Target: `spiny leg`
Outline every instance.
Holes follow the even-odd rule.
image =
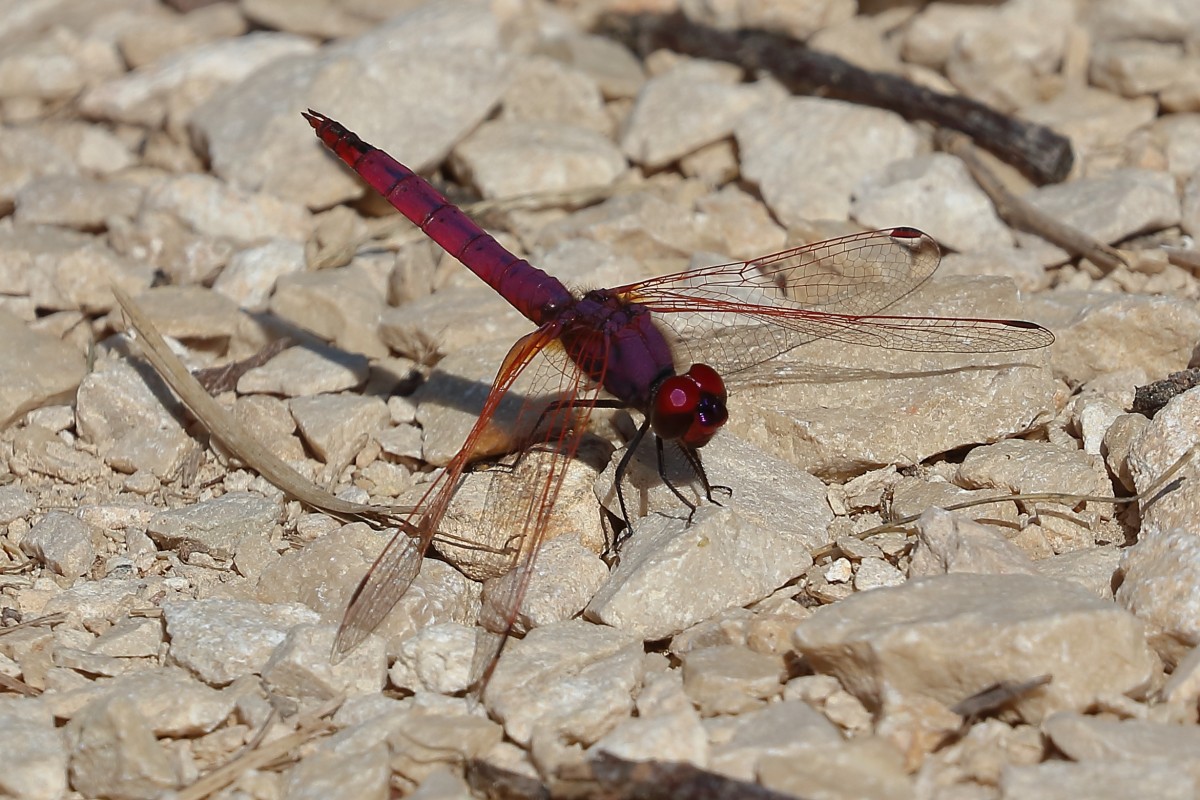
[[[689,508],[688,525],[692,522],[696,509],[696,505],[686,498],[670,479],[667,474],[664,452],[664,445],[661,437],[655,436],[658,473],[662,481],[681,502]],[[709,490],[707,480],[701,472],[701,478],[707,493]],[[696,465],[692,465],[694,470]],[[688,449],[683,447],[684,451]]]
[[[650,427],[650,421],[648,416],[639,427],[634,436],[627,445],[626,451],[619,462],[614,473],[615,487],[622,518],[625,525],[625,530],[622,536],[618,536],[613,544],[614,551],[623,539],[629,535],[632,525],[629,517],[622,487],[624,477],[634,454],[641,441]]]
[[[700,480],[705,492],[706,499],[716,505],[721,505],[713,496],[714,490],[718,490],[730,497],[733,493],[731,487],[723,485],[714,485],[709,483],[698,449],[680,443],[679,446],[694,473]]]

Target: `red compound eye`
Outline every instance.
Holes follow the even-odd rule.
[[[701,389],[695,381],[686,376],[675,376],[664,380],[657,390],[654,402],[652,425],[656,435],[666,439],[678,439],[686,433],[694,420],[696,408],[701,399]]]
[[[724,403],[727,399],[727,392],[722,378],[713,368],[705,364],[692,364],[686,375],[693,380],[704,394],[710,395]]]
[[[700,447],[707,443],[727,419],[726,403],[727,393],[722,379],[710,366],[695,363],[685,375],[668,378],[658,388],[652,413],[652,428],[663,439],[679,439],[689,446]]]

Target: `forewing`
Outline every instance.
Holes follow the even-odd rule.
[[[458,486],[463,471],[475,456],[478,443],[490,426],[498,406],[512,385],[540,352],[554,341],[558,331],[556,326],[545,325],[518,341],[509,352],[497,375],[478,418],[459,451],[435,481],[369,570],[353,595],[335,639],[334,658],[338,660],[374,630],[403,596],[420,570],[421,561],[441,522]]]
[[[1048,331],[1030,323],[1010,320],[916,317],[879,314],[925,282],[940,264],[940,251],[932,238],[909,227],[862,233],[792,249],[745,262],[709,267],[656,278],[619,288],[619,293],[659,314],[660,322],[674,330],[694,361],[705,362],[727,375],[758,365],[813,339],[828,338],[851,344],[912,351],[967,353],[1000,352],[1042,347],[1054,340]]]

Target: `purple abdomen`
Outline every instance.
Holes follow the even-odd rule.
[[[407,218],[420,227],[423,232],[487,283],[521,313],[537,325],[545,321],[544,309],[552,306],[561,308],[573,300],[571,294],[561,282],[507,251],[499,242],[448,201],[425,180],[381,150],[365,142],[338,122],[310,111],[306,117],[324,143]]]

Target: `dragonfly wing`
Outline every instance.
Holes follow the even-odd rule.
[[[1050,332],[1034,324],[1013,320],[918,317],[879,314],[925,282],[940,263],[940,252],[932,238],[909,227],[863,233],[793,249],[743,262],[699,269],[652,279],[618,289],[622,294],[660,314],[659,320],[673,330],[693,361],[707,363],[728,376],[749,369],[814,339],[825,338],[857,345],[923,352],[973,353],[1002,352],[1043,347],[1054,341]]]
[[[492,483],[500,490],[489,493],[487,525],[511,528],[516,519],[519,532],[508,549],[509,559],[505,575],[486,586],[471,673],[472,694],[479,697],[485,688],[504,645],[517,623],[529,583],[534,574],[539,551],[551,528],[553,509],[584,437],[598,388],[571,360],[562,347],[556,343],[542,350],[533,380],[534,395],[556,398],[548,407],[544,404],[526,404],[542,420],[535,426],[540,435],[533,446],[522,453],[512,475]],[[608,342],[598,330],[595,335],[600,343]]]
[[[339,659],[374,630],[403,596],[419,572],[422,559],[437,530],[456,491],[463,471],[473,459],[481,439],[489,429],[497,409],[513,383],[540,351],[555,341],[558,331],[557,325],[547,324],[519,340],[509,352],[497,375],[479,416],[459,451],[435,481],[369,570],[354,593],[335,639],[334,658]]]

